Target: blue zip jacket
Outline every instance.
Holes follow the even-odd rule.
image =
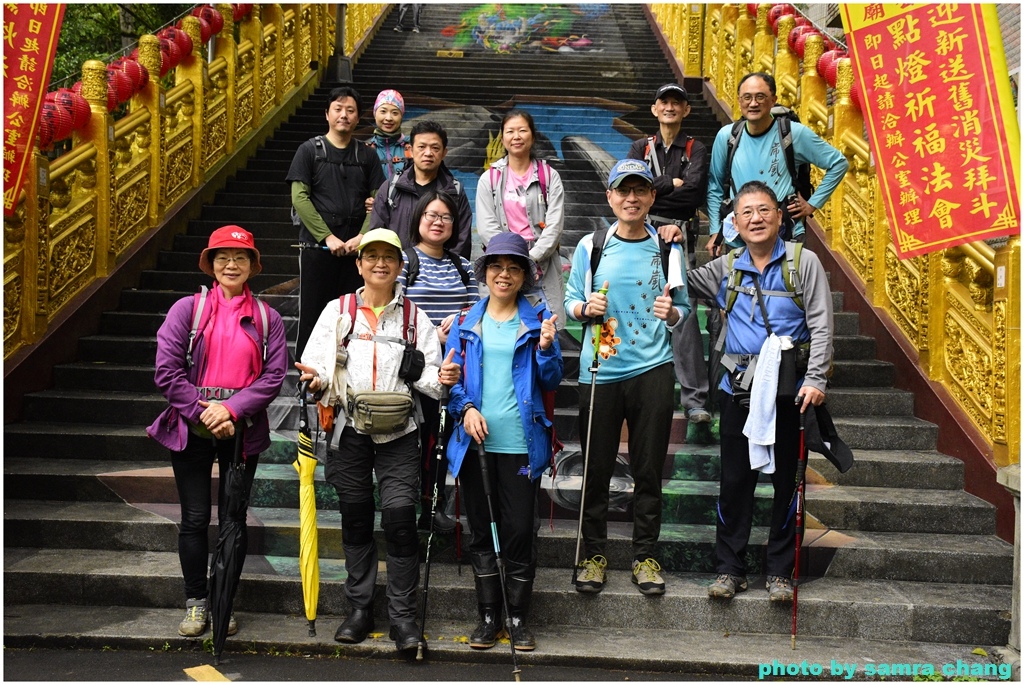
[[[563,376],[563,362],[557,337],[546,351],[538,346],[542,321],[552,315],[541,303],[535,306],[521,293],[518,298],[520,325],[518,329],[512,369],[488,369],[489,380],[504,382],[511,376],[526,439],[532,479],[537,479],[549,464],[552,456],[551,437],[551,422],[546,418],[541,391],[556,390]],[[464,458],[473,443],[472,437],[465,431],[462,419],[463,408],[469,402],[480,408],[484,370],[482,363],[481,319],[489,301],[488,296],[472,307],[461,323],[456,319],[449,333],[445,353],[455,350],[453,360],[462,366],[461,378],[450,392],[449,412],[458,419],[446,450],[450,472],[457,477]]]

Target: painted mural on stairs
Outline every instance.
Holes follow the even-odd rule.
[[[479,50],[501,54],[529,52],[558,52],[601,51],[600,39],[595,40],[588,35],[609,13],[610,6],[606,4],[582,4],[573,6],[537,4],[501,4],[474,6],[460,15],[460,23],[446,26],[441,32],[444,37],[453,39],[452,48],[462,50]]]

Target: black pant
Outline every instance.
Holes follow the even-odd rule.
[[[439,497],[439,506],[444,501],[445,493],[445,485],[444,476],[447,472],[448,461],[446,456],[442,457],[439,464],[436,458],[436,446],[439,440],[446,445],[454,429],[454,417],[448,416],[446,422],[444,435],[439,438],[438,433],[440,413],[440,402],[428,396],[420,394],[420,399],[424,420],[420,427],[421,463],[421,483],[424,502],[429,502],[432,498],[434,485],[440,476],[441,481],[438,485]],[[429,504],[424,505],[429,511]]]
[[[221,473],[228,468],[233,458],[235,438],[220,440],[200,437],[190,432],[184,451],[172,453],[172,466],[181,507],[181,520],[178,539],[179,558],[184,578],[186,599],[207,597],[207,567],[209,559],[208,531],[212,510],[211,495],[212,465],[216,457]],[[246,455],[245,485],[246,493],[250,491],[260,455]],[[220,478],[218,494],[218,521],[223,524],[225,510],[220,507],[224,496],[224,480]]]
[[[631,473],[634,480],[634,516],[633,553],[635,559],[657,558],[657,544],[660,534],[662,503],[662,473],[667,454],[673,410],[674,379],[671,363],[666,363],[637,376],[618,382],[596,385],[591,446],[587,446],[587,419],[590,407],[590,384],[580,382],[579,421],[582,445],[588,460],[582,533],[586,558],[605,554],[610,483],[617,455],[623,420],[628,428],[628,448]]]
[[[528,454],[486,453],[495,519],[502,558],[517,577],[530,581],[534,579],[536,566],[536,542],[540,524],[537,503],[539,479],[531,481]],[[488,555],[494,552],[490,515],[484,490],[481,468],[475,445],[471,444],[459,472],[462,494],[466,507],[466,514],[471,530],[469,549],[472,555]]]
[[[760,472],[750,468],[747,438],[741,433],[749,411],[733,400],[733,395],[723,394],[721,405],[721,475],[717,522],[716,550],[718,574],[746,575],[745,555],[753,520],[755,490]],[[794,566],[795,520],[795,501],[791,502],[795,486],[795,478],[799,446],[799,411],[792,398],[780,398],[777,405],[775,456],[776,470],[771,476],[774,492],[766,568],[766,574],[790,577]]]
[[[299,256],[300,278],[299,307],[299,317],[296,350],[296,359],[300,359],[306,343],[324,307],[331,301],[345,294],[353,293],[365,283],[359,274],[352,256],[336,257],[327,251],[316,249],[302,249]]]

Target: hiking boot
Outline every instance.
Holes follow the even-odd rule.
[[[687,410],[687,414],[688,422],[692,424],[705,423],[710,423],[712,418],[709,412],[702,407],[695,407]]]
[[[227,636],[231,636],[235,635],[238,631],[238,626],[237,622],[233,613],[230,616],[228,625],[227,630]]]
[[[412,650],[424,646],[424,641],[423,636],[417,625],[414,621],[405,621],[391,626],[389,634],[390,638],[395,641],[397,651],[403,651]]]
[[[768,592],[769,601],[773,603],[791,603],[793,600],[793,588],[789,579],[781,576],[768,576],[766,584],[766,588]]]
[[[582,561],[580,565],[581,572],[579,572],[576,582],[576,591],[586,593],[599,593],[603,588],[606,578],[605,569],[607,565],[607,561],[605,557],[601,555],[596,555],[593,557]]]
[[[648,558],[643,561],[634,560],[632,564],[632,582],[637,585],[640,592],[645,595],[662,595],[665,591],[665,584],[660,572],[661,568],[659,563],[652,558]]]
[[[511,641],[515,650],[520,651],[533,651],[536,647],[536,642],[534,634],[530,631],[525,622],[525,615],[516,612],[512,610],[511,625]]]
[[[714,583],[708,587],[708,596],[712,598],[729,599],[733,598],[735,594],[748,590],[748,583],[745,577],[738,576],[727,574],[720,574]]]
[[[480,621],[470,637],[470,647],[476,649],[487,649],[491,648],[495,645],[497,638],[501,631],[500,620],[500,611],[498,608],[489,606],[480,606],[479,611],[479,615]]]
[[[185,617],[179,625],[179,635],[186,637],[197,637],[202,635],[206,631],[208,619],[207,614],[207,599],[188,599],[186,605],[186,612]]]

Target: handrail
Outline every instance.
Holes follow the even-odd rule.
[[[820,35],[807,38],[802,60],[785,41],[795,22],[791,15],[780,18],[778,40],[766,22],[770,4],[756,4],[756,18],[748,14],[747,5],[694,5],[654,4],[650,9],[667,40],[679,39],[671,44],[684,75],[705,77],[726,111],[738,116],[735,94],[737,77],[750,71],[767,70],[777,79],[779,103],[797,110],[805,122],[841,151],[850,160],[850,170],[825,207],[814,214],[829,247],[855,273],[872,305],[886,312],[896,324],[906,343],[918,353],[918,363],[929,378],[943,385],[990,444],[990,458],[998,467],[1020,462],[1020,409],[1016,377],[1020,372],[1020,238],[1016,235],[996,247],[980,241],[906,260],[899,260],[890,232],[861,112],[852,103],[850,92],[853,81],[849,58],[839,60],[836,86],[830,89],[816,68],[824,47]],[[682,57],[695,56],[701,60],[697,66]]]

